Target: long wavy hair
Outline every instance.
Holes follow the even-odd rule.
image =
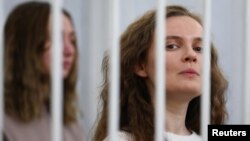
[[[48,31],[50,12],[50,5],[45,2],[26,2],[15,7],[8,17],[4,27],[4,58],[4,95],[5,99],[4,101],[6,114],[10,115],[23,122],[29,122],[42,116],[42,112],[45,108],[50,112],[50,93],[51,89],[50,84],[50,76],[45,73],[42,57],[45,51],[45,44],[49,37],[49,31]],[[64,89],[63,102],[64,124],[66,125],[76,121],[76,87],[77,55],[76,53],[75,59],[68,76],[63,80],[63,91]],[[63,10],[64,15],[72,22],[71,17],[67,11]],[[75,48],[77,52],[77,43],[75,43]]]
[[[135,66],[144,62],[145,62],[149,49],[152,44],[153,34],[155,32],[156,16],[156,11],[150,11],[130,25],[122,35],[120,42],[121,50],[121,59],[120,66],[121,64],[120,89],[120,122],[119,124],[120,130],[130,133],[136,141],[153,141],[154,137],[154,110],[150,94],[149,93],[148,88],[143,78],[139,77],[135,72]],[[225,104],[225,93],[228,83],[218,65],[218,57],[215,49],[211,44],[211,118],[211,124],[223,124],[227,115]],[[102,67],[104,76],[104,79],[101,92],[102,108],[99,114],[98,121],[95,134],[93,138],[94,141],[102,141],[107,135],[108,100],[109,82],[108,78],[109,62],[109,55],[106,55],[103,61]],[[185,122],[187,128],[200,134],[200,95],[192,100],[189,104]],[[187,16],[192,18],[202,24],[200,18],[183,7],[174,5],[166,7],[166,18],[180,16]]]

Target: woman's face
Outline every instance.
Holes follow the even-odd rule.
[[[166,60],[166,85],[167,93],[169,98],[180,98],[178,94],[182,94],[181,98],[192,98],[197,96],[201,94],[201,78],[202,46],[202,33],[203,29],[201,25],[197,21],[190,17],[186,16],[177,16],[175,17],[171,17],[167,19],[166,31],[167,31],[165,52]],[[145,78],[147,84],[149,88],[151,94],[153,94],[155,90],[155,83],[154,76],[156,71],[155,68],[155,59],[156,37],[154,36],[153,42],[148,52],[146,63],[141,66],[137,74]],[[183,97],[183,92],[185,94]]]
[[[71,22],[68,17],[63,14],[62,13],[63,23],[63,29],[62,33],[63,43],[63,64],[63,77],[66,78],[71,70],[72,67],[75,60],[76,45],[75,42],[76,40],[74,28]],[[52,59],[51,55],[52,51],[51,44],[51,38],[48,38],[45,47],[45,51],[43,55],[43,61],[45,68],[46,73],[49,74],[50,72]],[[49,27],[49,31],[50,35],[52,33],[51,28],[51,26],[50,26]],[[51,25],[51,23],[50,21],[50,25]]]

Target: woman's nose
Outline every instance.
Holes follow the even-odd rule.
[[[197,54],[193,48],[194,47],[187,47],[183,56],[183,61],[186,62],[196,62],[197,60]]]
[[[64,50],[63,48],[64,55],[68,56],[66,55],[72,55],[74,52],[74,45],[71,44],[70,41],[64,41]]]

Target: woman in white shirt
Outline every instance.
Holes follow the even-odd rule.
[[[197,141],[201,140],[199,135],[200,131],[200,99],[202,84],[201,76],[202,70],[202,40],[203,28],[200,18],[183,7],[173,5],[166,8],[166,29],[167,33],[166,38],[166,48],[165,52],[166,62],[166,94],[167,99],[165,127],[166,135],[166,140],[188,140]],[[120,122],[119,126],[121,132],[118,133],[119,141],[153,141],[154,137],[154,120],[155,86],[155,52],[156,44],[155,23],[156,11],[150,11],[131,24],[123,34],[120,41],[121,51],[121,73],[120,113]],[[224,93],[228,84],[221,71],[217,63],[217,54],[215,49],[211,43],[211,124],[221,124],[225,121],[226,115],[225,99]],[[108,66],[109,59],[107,54],[103,61],[104,80],[103,87],[101,94],[103,105],[95,135],[93,139],[95,141],[110,140],[107,136],[107,122],[108,90],[109,86],[108,79]]]

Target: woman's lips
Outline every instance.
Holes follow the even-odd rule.
[[[200,76],[200,74],[198,72],[191,68],[187,68],[189,69],[186,69],[180,72],[179,74],[191,76]]]
[[[64,63],[63,61],[63,67],[65,68],[69,68],[69,67],[71,63],[69,61],[65,61]]]

